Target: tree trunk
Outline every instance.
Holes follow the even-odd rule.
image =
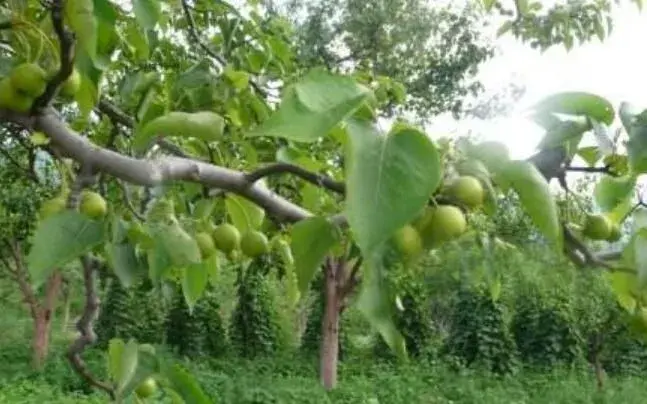
[[[65,283],[63,290],[63,312],[61,324],[61,328],[62,332],[66,332],[69,328],[70,316],[70,307],[71,303],[70,296],[70,287],[69,283]]]
[[[320,355],[320,374],[321,382],[325,389],[329,391],[336,387],[337,379],[338,357],[339,350],[340,302],[335,273],[334,265],[326,265],[325,272],[325,303],[324,314],[322,324],[322,341]]]
[[[32,365],[34,369],[41,370],[47,358],[49,347],[49,341],[51,321],[51,312],[41,311],[33,319],[34,328],[32,338]]]

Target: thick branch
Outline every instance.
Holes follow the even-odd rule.
[[[82,165],[90,164],[94,169],[109,174],[133,184],[150,187],[178,181],[187,181],[225,190],[242,196],[257,204],[273,216],[289,222],[294,222],[313,216],[310,212],[276,194],[263,185],[250,183],[242,172],[194,160],[169,156],[150,160],[139,159],[123,155],[99,146],[75,132],[57,116],[53,110],[49,109],[40,115],[31,118],[1,110],[0,117],[10,120],[32,130],[42,131],[51,139],[51,143],[62,155],[73,159]],[[340,224],[344,222],[343,217],[337,216],[333,219]]]
[[[52,100],[57,95],[59,87],[69,78],[73,71],[74,59],[74,51],[75,39],[74,34],[66,29],[63,21],[64,15],[64,0],[54,0],[51,4],[51,18],[53,27],[60,43],[60,64],[58,72],[52,78],[48,83],[45,92],[35,100],[32,106],[32,112],[36,112],[40,109],[48,106]]]
[[[311,172],[301,167],[287,163],[273,163],[249,173],[245,177],[250,183],[254,183],[263,178],[271,175],[288,173],[293,174],[308,182],[340,194],[345,194],[345,183],[337,181],[327,176]]]

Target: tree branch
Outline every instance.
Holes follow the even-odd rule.
[[[99,112],[107,116],[113,123],[117,123],[132,129],[135,125],[135,120],[122,111],[117,107],[104,98],[99,101],[97,108]],[[171,154],[179,157],[188,158],[190,157],[178,146],[164,139],[157,139],[156,142],[161,148]]]
[[[612,171],[609,166],[599,167],[579,167],[567,166],[564,171],[572,172],[576,172],[597,173],[601,173],[616,177],[619,175]]]
[[[81,355],[86,348],[96,342],[96,336],[93,326],[99,313],[100,301],[97,291],[96,280],[96,268],[98,261],[93,260],[86,254],[80,258],[83,271],[83,276],[85,295],[85,302],[82,315],[75,326],[81,335],[68,348],[67,357],[75,371],[88,383],[106,392],[114,400],[115,392],[112,386],[95,378],[86,365]],[[96,175],[90,162],[83,162],[70,192],[67,203],[68,209],[78,210],[80,195],[83,189],[96,182]]]
[[[209,55],[212,57],[223,67],[227,65],[227,61],[221,56],[215,52],[204,43],[199,37],[197,28],[196,23],[189,6],[187,0],[181,0],[182,7],[188,24],[189,33],[192,38],[197,45]],[[250,79],[249,82],[252,87],[261,95],[267,98],[267,94],[254,80]]]
[[[250,183],[254,183],[263,178],[271,175],[288,173],[293,174],[308,182],[340,194],[345,194],[345,183],[337,181],[327,176],[311,172],[301,167],[287,163],[273,163],[253,171],[247,174],[246,178]]]
[[[122,181],[118,180],[117,181],[123,193],[124,201],[126,206],[136,218],[140,221],[144,221],[145,219],[135,208],[132,202],[131,196],[126,184]]]
[[[88,383],[108,393],[113,401],[115,397],[114,388],[109,384],[95,378],[91,373],[87,367],[81,356],[86,347],[92,345],[96,340],[96,335],[93,328],[93,324],[99,314],[100,300],[97,293],[96,280],[96,263],[87,256],[83,256],[81,259],[83,270],[83,276],[85,291],[85,301],[84,310],[81,317],[77,323],[77,329],[81,334],[68,349],[67,355],[68,359],[77,373]]]
[[[69,78],[73,71],[75,38],[74,34],[66,29],[63,21],[64,17],[64,0],[53,0],[51,3],[51,18],[53,27],[60,43],[60,64],[58,72],[52,78],[48,83],[45,92],[35,100],[32,106],[32,114],[43,108],[48,106],[57,94],[60,86]]]
[[[36,116],[29,117],[0,109],[0,117],[19,124],[26,128],[43,132],[50,138],[52,144],[62,155],[73,159],[82,165],[90,164],[95,169],[106,173],[133,184],[150,187],[178,181],[187,181],[225,190],[242,196],[257,204],[274,217],[290,222],[294,222],[313,216],[310,212],[278,195],[259,183],[250,183],[242,172],[190,159],[169,156],[150,160],[134,158],[100,147],[74,131],[56,115],[55,110],[49,109]],[[332,218],[338,225],[346,224],[343,216],[338,215]]]

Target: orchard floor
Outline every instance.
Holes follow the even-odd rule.
[[[341,369],[339,388],[328,395],[318,386],[314,364],[304,360],[283,358],[248,361],[236,359],[187,364],[197,377],[210,396],[217,397],[216,403],[239,404],[317,404],[321,403],[368,404],[421,404],[444,403],[512,404],[607,403],[644,404],[647,380],[639,378],[618,378],[609,380],[603,392],[598,392],[591,374],[568,371],[555,371],[551,373],[524,372],[503,378],[469,371],[456,372],[439,365],[417,365],[397,366],[364,361],[344,364]],[[0,353],[0,403],[69,404],[107,403],[105,396],[87,391],[60,356],[55,353],[43,373],[35,374],[29,370],[28,357],[17,350],[2,346]],[[97,351],[87,359],[92,368],[100,375],[105,362]],[[160,396],[146,402],[150,403],[171,403]]]

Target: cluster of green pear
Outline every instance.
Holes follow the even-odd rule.
[[[219,250],[226,254],[230,255],[239,250],[246,256],[251,258],[255,258],[269,252],[270,248],[269,240],[265,234],[257,230],[250,229],[241,234],[237,227],[229,223],[224,223],[214,227],[209,231],[201,231],[195,234],[195,238],[200,248],[203,258],[209,257]]]
[[[472,210],[477,209],[483,205],[485,198],[485,188],[479,179],[470,175],[460,175],[451,181],[443,187],[441,200],[448,200],[457,204],[439,204],[425,207],[419,216],[411,223],[399,229],[394,236],[395,245],[404,257],[417,257],[426,249],[435,247],[441,244],[456,239],[467,231],[467,220],[464,210]]]
[[[26,113],[31,109],[33,102],[45,92],[48,81],[53,77],[37,64],[33,63],[23,63],[13,68],[8,75],[0,80],[0,108],[4,108],[15,112]],[[80,89],[81,81],[81,76],[75,68],[72,73],[61,86],[59,93],[64,98],[73,98]]]

